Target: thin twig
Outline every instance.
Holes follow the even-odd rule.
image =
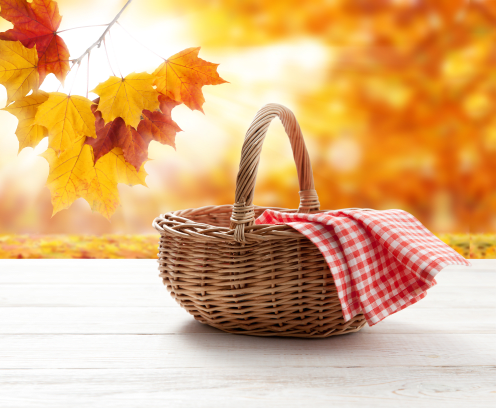
[[[98,25],[91,25],[76,27],[63,30],[55,32],[57,33],[55,34],[60,34],[60,33],[72,30],[79,29],[87,28],[96,27],[108,26],[110,24],[100,24]]]
[[[80,65],[79,63],[75,73],[74,78],[69,91],[68,94],[68,96],[70,96],[72,92],[72,90],[74,86],[77,76],[80,66]]]
[[[88,62],[87,69],[87,85],[86,94],[86,98],[88,98],[89,94],[89,82],[90,64],[90,57],[91,53],[88,53],[88,57],[87,64]]]
[[[123,29],[126,34],[136,42],[140,45],[146,49],[150,52],[154,54],[165,61],[167,59],[165,58],[164,58],[160,55],[146,46],[129,33],[129,31],[124,28],[121,23],[117,21],[116,24]]]
[[[91,52],[92,49],[97,46],[100,47],[101,43],[106,35],[109,31],[112,26],[116,23],[118,19],[126,8],[132,1],[133,0],[128,0],[121,10],[120,11],[115,17],[107,26],[107,27],[97,41],[90,46],[80,57],[72,61],[73,62],[73,66],[77,64],[79,65],[84,57]]]
[[[105,37],[103,40],[104,47],[108,62],[110,69],[112,72],[113,76],[116,76],[110,61],[108,50],[106,46]]]
[[[114,50],[115,58],[116,65],[121,77],[122,78],[123,78],[118,61],[117,52],[116,48],[111,35],[111,34],[110,30],[108,33],[113,50]]]

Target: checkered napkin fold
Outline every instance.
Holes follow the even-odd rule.
[[[417,302],[426,296],[427,289],[435,285],[435,276],[447,265],[471,265],[468,261],[436,237],[428,230],[412,215],[402,210],[375,210],[347,209],[315,214],[293,213],[284,213],[268,209],[256,220],[256,224],[287,224],[306,236],[318,247],[328,264],[334,279],[343,312],[344,320],[347,321],[362,311],[369,325],[374,325],[388,316]]]

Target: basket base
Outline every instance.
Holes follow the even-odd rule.
[[[236,327],[231,324],[229,326],[219,325],[204,319],[202,316],[194,315],[193,316],[197,321],[215,328],[227,333],[253,336],[270,337],[284,337],[307,338],[324,338],[358,332],[360,330],[367,324],[363,314],[359,314],[347,322],[344,322],[338,325],[335,324],[327,330],[322,327],[308,329],[308,332],[302,332],[302,327],[295,328],[294,330],[290,330],[286,327],[281,327],[277,325],[269,326],[257,329],[249,329],[241,327]]]

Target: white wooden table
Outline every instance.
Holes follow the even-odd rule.
[[[496,260],[473,261],[474,267],[449,267],[438,275],[438,286],[430,290],[428,296],[417,304],[388,318],[373,328],[366,327],[359,333],[320,340],[261,338],[226,334],[197,322],[173,301],[157,276],[156,262],[152,260],[0,260],[0,407],[71,407],[318,407],[406,407],[496,407]]]

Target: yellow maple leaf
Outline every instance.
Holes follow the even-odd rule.
[[[50,169],[47,184],[52,196],[53,216],[61,210],[69,207],[76,199],[81,197],[86,199],[93,210],[97,211],[109,219],[119,204],[119,197],[118,193],[115,167],[104,157],[98,162],[98,167],[94,166],[92,148],[84,143],[84,138],[74,144],[72,148],[65,151],[58,156],[54,149],[49,148],[42,155],[49,163]]]
[[[18,100],[3,109],[16,116],[18,120],[18,125],[15,132],[19,141],[19,152],[26,147],[36,147],[41,140],[48,135],[47,129],[43,126],[35,124],[34,120],[38,107],[48,99],[48,94],[43,91],[39,90]]]
[[[159,94],[153,87],[153,78],[150,74],[144,73],[132,73],[123,78],[112,76],[106,81],[100,84],[92,91],[100,96],[100,101],[97,109],[102,113],[103,120],[108,123],[120,116],[126,124],[136,128],[140,120],[141,112],[145,109],[152,111],[158,109],[159,105],[158,98]]]
[[[117,172],[114,164],[112,155],[108,154],[102,157],[96,164],[92,164],[93,168],[91,172],[92,179],[89,185],[88,190],[84,191],[82,195],[90,205],[92,210],[100,213],[108,219],[113,215],[120,202],[119,197],[119,193],[117,187]],[[90,146],[85,146],[84,149],[86,149]]]
[[[53,148],[48,148],[41,156],[45,158],[49,164],[49,173],[47,181],[47,185],[51,192],[51,199],[53,207],[53,215],[63,209],[67,208],[78,198],[82,197],[83,192],[87,190],[92,179],[93,158],[91,149],[84,146],[84,137],[72,145],[72,148],[65,150],[59,156]]]
[[[123,152],[121,148],[117,147],[109,152],[106,156],[110,156],[113,166],[115,165],[117,176],[117,182],[126,184],[130,186],[140,184],[146,187],[147,186],[145,181],[147,174],[144,169],[144,165],[146,162],[141,165],[139,172],[137,172],[134,166],[125,160]],[[97,161],[97,167],[99,162]]]
[[[7,91],[7,105],[13,101],[21,98],[25,96],[32,90],[38,89],[39,85],[39,76],[37,68],[38,62],[36,47],[29,49],[25,47],[18,41],[0,41],[0,84],[4,85]]]
[[[49,147],[59,154],[67,150],[71,150],[80,140],[84,140],[86,136],[96,138],[95,122],[95,118],[91,109],[92,102],[87,98],[80,96],[69,96],[63,93],[55,92],[49,94],[48,100],[39,106],[38,111],[35,117],[35,123],[39,125],[44,126],[48,129],[49,139]]]
[[[182,102],[191,109],[203,112],[202,106],[205,101],[202,91],[202,86],[207,85],[215,85],[227,82],[221,78],[217,72],[218,65],[198,58],[200,47],[186,49],[176,54],[168,59],[163,63],[153,72],[154,80],[154,84],[159,92],[178,102]]]
[[[143,182],[146,176],[143,166],[138,173],[135,168],[124,161],[122,150],[117,147],[99,159],[95,166],[91,146],[84,144],[84,138],[74,143],[72,148],[63,152],[58,156],[54,149],[49,148],[41,155],[49,162],[49,175],[47,181],[47,185],[51,192],[53,209],[53,215],[63,209],[67,208],[78,198],[84,198],[90,205],[93,211],[98,211],[109,220],[119,204],[119,193],[117,187],[117,182],[123,182],[130,185],[139,184],[147,185]]]
[[[142,184],[146,186],[145,182],[146,174],[142,166],[139,172],[131,165],[124,160],[122,149],[118,148],[114,148],[108,153],[100,158],[94,166],[94,174],[88,190],[82,195],[89,203],[93,211],[97,211],[109,219],[116,209],[120,202],[117,187],[117,183],[125,183],[129,185]]]

